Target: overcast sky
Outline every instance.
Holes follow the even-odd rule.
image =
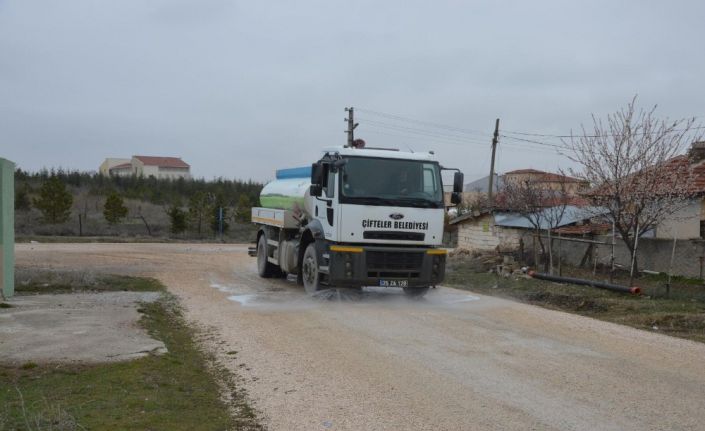
[[[462,2],[440,1],[235,1],[213,0],[58,1],[0,0],[0,157],[10,158],[25,170],[56,167],[96,170],[105,157],[140,155],[179,156],[191,165],[194,176],[268,180],[277,168],[311,164],[322,147],[345,144],[344,106],[359,107],[357,135],[370,145],[433,150],[444,165],[461,168],[469,181],[489,172],[490,142],[495,118],[501,118],[501,132],[564,134],[590,120],[590,113],[602,116],[625,105],[637,93],[641,106],[659,104],[658,114],[673,118],[705,116],[704,2],[692,1],[593,1],[589,2],[543,1]],[[497,158],[498,172],[527,167],[550,170],[569,165],[550,148],[502,137]],[[424,123],[454,126],[464,132],[434,127]]]

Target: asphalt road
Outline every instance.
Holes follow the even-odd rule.
[[[205,331],[204,344],[217,353],[219,359],[237,374],[271,430],[528,430],[705,430],[705,345],[564,313],[448,288],[433,289],[422,301],[407,300],[398,290],[367,289],[361,296],[324,295],[327,299],[308,298],[293,280],[262,280],[257,277],[254,260],[246,255],[246,245],[168,244],[18,244],[17,265],[147,275],[159,278],[182,300],[189,320]]]

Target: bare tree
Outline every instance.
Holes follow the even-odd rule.
[[[564,142],[568,150],[565,155],[578,164],[581,169],[571,170],[572,174],[586,180],[595,187],[586,195],[601,211],[607,213],[631,254],[633,274],[637,268],[635,240],[686,205],[690,196],[691,184],[691,172],[688,158],[684,155],[677,156],[685,145],[698,139],[695,135],[694,118],[674,120],[660,119],[655,116],[656,105],[651,110],[635,109],[636,97],[624,108],[607,116],[604,121],[594,116],[591,130],[582,126],[582,134],[573,136]]]
[[[566,182],[568,178],[562,175],[556,175],[550,183],[551,187],[536,177],[531,177],[521,182],[505,181],[497,199],[498,204],[505,209],[517,213],[527,220],[534,229],[536,239],[540,246],[543,255],[548,254],[548,259],[544,263],[544,267],[549,273],[553,273],[552,230],[559,226],[571,197],[568,191]],[[549,240],[544,244],[541,235],[544,229]]]
[[[481,212],[490,209],[491,205],[487,193],[482,192],[479,188],[468,193],[464,193],[463,201],[456,207],[459,215],[469,212]]]

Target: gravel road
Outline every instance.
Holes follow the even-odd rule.
[[[45,268],[66,268],[158,277],[183,302],[188,319],[209,331],[208,343],[225,365],[244,378],[243,383],[270,430],[289,430],[701,430],[705,429],[705,345],[569,314],[447,288],[434,289],[421,301],[408,300],[395,290],[367,289],[362,296],[325,300],[308,298],[293,280],[260,280],[245,245],[167,244],[17,244],[17,265]]]

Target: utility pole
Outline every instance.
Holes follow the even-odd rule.
[[[347,121],[348,126],[346,131],[347,135],[347,143],[346,147],[353,147],[354,137],[354,130],[360,123],[354,123],[354,107],[347,108],[346,106],[345,111],[348,112],[348,118],[344,120]]]
[[[496,122],[494,133],[492,141],[492,147],[491,164],[489,182],[488,199],[490,206],[493,206],[493,189],[494,185],[495,165],[495,161],[496,147],[498,142],[499,130],[499,123],[500,119],[498,118]]]

